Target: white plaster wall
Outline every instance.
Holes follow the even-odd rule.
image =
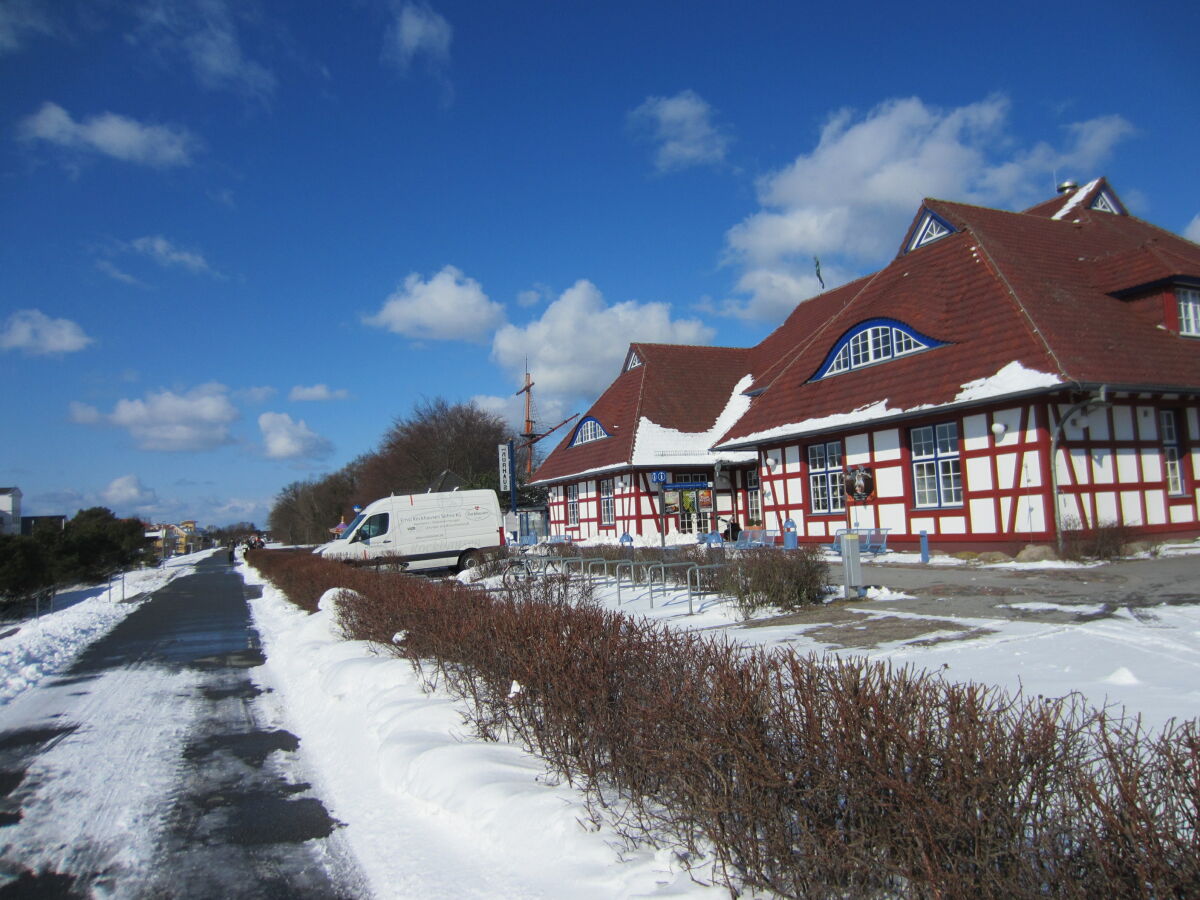
[[[1156,413],[1152,407],[1140,406],[1137,410],[1136,419],[1139,437],[1143,441],[1156,441],[1158,437],[1158,426]]]
[[[849,519],[853,527],[873,528],[877,526],[874,506],[864,506],[856,504],[851,504],[848,509]]]
[[[1121,491],[1121,502],[1122,520],[1125,525],[1134,526],[1145,524],[1142,519],[1141,506],[1141,491]]]
[[[900,460],[901,456],[900,436],[899,430],[893,428],[875,432],[873,437],[874,445],[874,457],[876,462]]]
[[[1112,451],[1104,447],[1092,451],[1092,472],[1095,484],[1113,484],[1115,480],[1114,462]]]
[[[1016,516],[1014,526],[1014,534],[1019,535],[1045,531],[1048,527],[1047,512],[1044,500],[1041,496],[1023,496],[1016,499],[1017,505]]]
[[[942,517],[939,521],[939,533],[948,535],[955,534],[965,534],[967,531],[967,522],[965,517]]]
[[[1146,507],[1147,525],[1158,525],[1167,523],[1166,502],[1166,496],[1165,491],[1146,491]]]
[[[864,433],[846,436],[844,441],[845,461],[847,466],[867,465],[871,462],[869,434]]]
[[[901,466],[888,466],[890,467],[876,469],[874,473],[875,477],[875,491],[878,498],[904,497],[903,472]]]
[[[977,414],[963,417],[963,449],[967,451],[976,451],[988,449],[990,445],[990,433],[987,415]]]
[[[801,455],[799,446],[792,445],[785,448],[784,457],[784,471],[789,472],[798,472],[800,468]]]
[[[1087,416],[1087,426],[1091,439],[1101,441],[1109,439],[1108,409],[1104,408],[1091,409]]]
[[[1006,429],[1005,434],[1000,438],[996,440],[996,446],[1003,447],[1016,445],[1020,436],[1019,429],[1021,413],[1021,409],[1013,409],[1001,410],[994,412],[992,417],[994,422],[1004,425]]]
[[[905,508],[904,504],[880,504],[876,506],[879,523],[878,527],[891,529],[895,533],[907,533]]]
[[[1096,514],[1097,524],[1117,523],[1119,519],[1119,510],[1116,492],[1102,492],[1095,495]]]
[[[1127,406],[1114,406],[1111,411],[1113,422],[1115,438],[1120,441],[1129,441],[1135,439],[1135,432],[1133,410]]]
[[[1154,449],[1144,449],[1141,453],[1141,460],[1143,477],[1145,481],[1150,482],[1161,481],[1165,478],[1162,469],[1160,453]]]
[[[1017,479],[1017,463],[1018,455],[1014,453],[1003,453],[996,456],[998,484],[1001,489],[1011,489],[1021,484]]]
[[[991,457],[971,457],[966,460],[966,486],[968,491],[988,491],[993,489]]]
[[[1116,467],[1118,482],[1123,483],[1135,483],[1141,480],[1138,462],[1138,452],[1132,448],[1118,448],[1116,456]]]
[[[1074,482],[1078,484],[1087,484],[1091,482],[1090,471],[1090,458],[1086,449],[1080,448],[1072,448],[1069,454]],[[1060,481],[1060,484],[1065,483]]]
[[[919,517],[915,517],[910,520],[911,533],[917,534],[921,531],[926,531],[929,535],[937,534],[934,518]]]
[[[1195,521],[1194,509],[1190,506],[1180,506],[1172,505],[1170,508],[1170,519],[1172,523],[1185,523]]]
[[[990,499],[971,500],[969,507],[970,511],[971,531],[978,533],[993,533],[999,530],[996,523],[994,502]]]

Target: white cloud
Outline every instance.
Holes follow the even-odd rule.
[[[277,390],[271,386],[257,386],[241,389],[235,392],[235,396],[242,402],[255,405],[265,403],[277,394]]]
[[[5,4],[0,4],[0,55],[17,51],[21,48],[25,38],[33,34],[51,34],[55,29],[49,17],[47,7],[36,0],[7,0]]]
[[[772,294],[789,279],[802,283],[811,281],[813,255],[821,258],[826,284],[832,286],[868,266],[882,265],[893,252],[924,197],[1019,208],[1041,199],[1055,172],[1092,174],[1117,143],[1132,133],[1132,126],[1119,116],[1106,116],[1066,126],[1064,146],[1056,148],[1045,142],[1023,149],[1008,127],[1009,101],[995,96],[947,111],[926,105],[918,98],[888,100],[861,117],[847,109],[833,114],[823,128],[817,146],[781,170],[763,177],[757,186],[761,209],[727,232],[727,259],[744,269],[738,289],[751,295],[749,301],[732,303],[728,309],[736,314],[777,318],[813,292]]]
[[[171,242],[161,235],[139,237],[130,242],[130,247],[136,252],[148,257],[163,267],[184,268],[191,272],[216,274],[202,254],[194,251],[183,250],[175,246]]]
[[[1185,229],[1182,235],[1187,239],[1200,244],[1200,214],[1197,214],[1191,221]]]
[[[0,350],[19,349],[30,355],[51,355],[77,352],[94,342],[77,323],[67,319],[54,319],[35,309],[19,310],[8,317],[0,336]]]
[[[685,90],[671,97],[651,96],[629,114],[628,121],[635,131],[646,134],[657,146],[655,165],[659,172],[675,171],[692,166],[717,164],[723,161],[731,139],[713,125],[711,106],[692,90]]]
[[[141,287],[147,287],[142,281],[120,269],[111,262],[107,260],[96,260],[96,268],[103,273],[115,280],[132,286]]]
[[[448,64],[453,30],[448,21],[426,4],[406,2],[402,4],[393,3],[394,18],[385,35],[384,59],[396,64],[403,70],[408,70],[418,58],[424,58],[433,70],[440,71]]]
[[[198,149],[199,141],[185,128],[156,125],[145,125],[126,117],[109,112],[78,122],[63,108],[51,102],[45,102],[39,111],[23,119],[18,126],[18,135],[25,141],[40,140],[71,150],[96,152],[123,161],[163,168],[190,164],[192,155]]]
[[[117,402],[112,412],[106,415],[88,404],[72,403],[69,410],[72,421],[81,424],[104,424],[126,429],[141,449],[156,451],[199,451],[213,449],[231,442],[230,426],[239,416],[229,397],[228,390],[224,385],[208,383],[181,394],[170,390],[148,393],[144,399],[122,399]]]
[[[101,493],[101,497],[105,504],[111,507],[119,507],[123,509],[142,509],[153,508],[158,502],[157,493],[152,489],[145,487],[136,475],[132,474],[115,478]]]
[[[381,328],[416,339],[482,341],[504,320],[504,310],[501,305],[489,300],[478,282],[466,276],[454,266],[447,266],[427,281],[422,280],[419,274],[413,273],[406,278],[403,285],[391,294],[377,314],[362,318],[365,324]]]
[[[258,423],[262,434],[266,456],[273,459],[315,459],[324,457],[332,452],[333,447],[330,441],[310,429],[304,421],[293,421],[289,415],[281,413],[265,412],[259,416]]]
[[[275,75],[261,63],[247,58],[242,49],[234,10],[239,6],[231,6],[222,0],[202,0],[195,2],[176,0],[158,0],[142,7],[137,38],[145,40],[157,53],[169,58],[180,56],[187,62],[198,82],[204,87],[215,90],[227,90],[264,103],[273,95],[277,83]]]
[[[310,386],[293,386],[289,395],[289,400],[298,402],[313,401],[341,400],[348,398],[349,392],[345,389],[332,389],[323,383]]]
[[[516,383],[525,370],[526,360],[535,380],[543,414],[551,409],[550,402],[565,404],[591,400],[615,378],[631,341],[689,344],[710,343],[715,331],[696,319],[673,320],[668,303],[639,303],[633,300],[608,306],[599,290],[590,281],[580,280],[546,308],[541,317],[524,326],[506,325],[497,332],[493,341],[492,358],[509,372]]]

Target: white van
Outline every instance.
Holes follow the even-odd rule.
[[[491,490],[461,491],[392,496],[374,501],[358,514],[339,538],[313,551],[328,558],[357,562],[387,557],[413,571],[452,567],[462,570],[479,564],[487,554],[505,545],[505,534],[497,494]]]

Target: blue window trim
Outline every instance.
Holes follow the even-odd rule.
[[[932,211],[926,208],[917,225],[905,246],[905,254],[921,247],[926,246],[952,234],[957,233],[959,229]],[[918,244],[920,236],[925,230],[930,219],[934,221],[946,229],[947,233]]]
[[[895,359],[915,355],[942,346],[946,343],[932,338],[898,320],[887,318],[873,318],[859,323],[844,333],[831,349],[810,381],[820,380],[828,375],[828,371],[843,348],[858,334],[871,328],[887,326],[903,332],[916,341],[926,346],[924,348],[868,364],[862,368],[889,362]],[[846,371],[858,371],[852,368]],[[846,372],[838,372],[837,374],[846,374]]]
[[[594,441],[606,438],[610,436],[597,419],[589,416],[581,420],[574,432],[569,446],[575,446],[580,443],[590,443]],[[594,422],[596,427],[600,431],[600,436],[586,441],[579,441],[580,432],[588,422]]]

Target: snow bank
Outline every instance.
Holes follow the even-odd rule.
[[[28,689],[65,670],[84,647],[105,635],[140,604],[121,600],[146,595],[160,588],[172,578],[195,572],[195,561],[208,554],[199,554],[175,560],[169,567],[132,571],[106,585],[78,588],[58,593],[50,610],[33,619],[10,625],[0,625],[0,634],[15,628],[15,632],[0,640],[0,704],[5,704]]]
[[[725,896],[727,892],[694,884],[665,851],[619,850],[615,833],[593,830],[578,792],[549,780],[541,762],[515,745],[472,740],[450,698],[424,694],[409,663],[376,653],[366,643],[347,641],[338,635],[327,593],[317,614],[306,615],[266,583],[262,595],[250,603],[268,661],[260,671],[264,685],[280,693],[288,727],[302,739],[301,749],[321,779],[320,789],[333,817],[346,824],[346,836],[376,896],[562,897],[568,884],[571,898],[666,896]],[[263,582],[254,569],[245,569],[247,583]]]

